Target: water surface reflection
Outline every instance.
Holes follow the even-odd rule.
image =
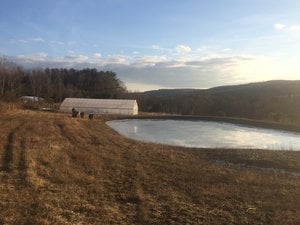
[[[275,130],[255,127],[242,126],[223,122],[201,121],[166,120],[147,120],[132,119],[128,120],[107,121],[107,124],[121,134],[132,139],[180,146],[206,148],[253,148],[277,150],[300,150],[300,135],[297,133]]]

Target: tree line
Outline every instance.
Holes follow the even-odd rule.
[[[126,91],[126,87],[113,71],[99,71],[95,69],[83,69],[79,70],[73,69],[65,69],[51,68],[26,70],[5,58],[0,58],[0,98],[11,99],[26,95],[41,97],[48,101],[57,102],[61,102],[64,98],[69,97],[96,98],[118,98]]]

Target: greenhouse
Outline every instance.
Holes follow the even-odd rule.
[[[138,106],[136,100],[116,99],[97,99],[77,98],[66,98],[61,104],[59,109],[63,112],[71,112],[73,108],[74,109],[80,112],[90,113],[97,114],[114,114],[133,115],[137,115],[138,113]]]

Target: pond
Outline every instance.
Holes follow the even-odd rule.
[[[298,133],[277,130],[239,125],[224,122],[202,121],[169,120],[131,119],[126,120],[118,120],[106,122],[108,125],[122,135],[132,139],[150,142],[166,144],[178,146],[202,148],[233,148],[246,149],[253,148],[258,149],[281,150],[291,150],[300,151],[300,134]]]

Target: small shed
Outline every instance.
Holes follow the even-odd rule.
[[[64,112],[71,112],[73,108],[78,111],[82,112],[98,114],[114,114],[133,115],[137,115],[138,113],[138,107],[137,102],[136,100],[118,99],[99,99],[77,98],[67,98],[61,103],[60,108],[60,110]]]
[[[20,99],[26,102],[35,102],[44,101],[44,99],[40,97],[36,96],[21,96]]]

